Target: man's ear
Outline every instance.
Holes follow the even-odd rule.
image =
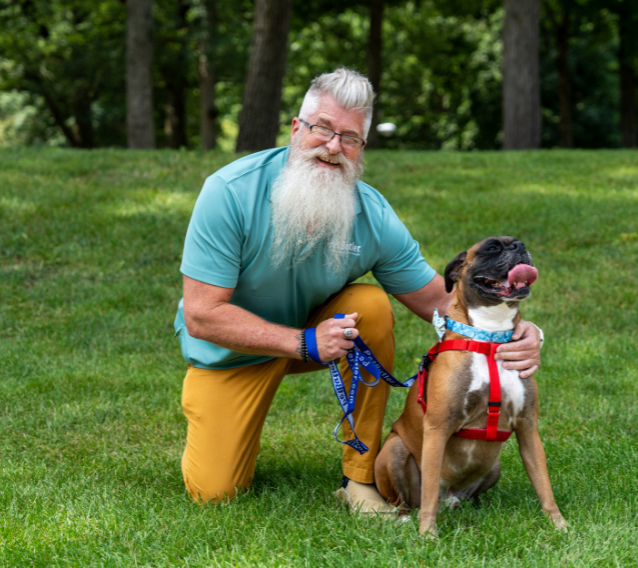
[[[301,126],[301,123],[298,117],[294,117],[291,126],[291,141],[299,130]]]
[[[464,263],[466,259],[467,255],[467,250],[458,254],[447,266],[444,273],[445,285],[446,290],[448,293],[452,292],[454,284],[458,279],[459,273],[461,267]]]

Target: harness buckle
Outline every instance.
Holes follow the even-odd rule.
[[[429,361],[428,354],[427,351],[423,356],[418,368],[419,375],[420,374],[422,374],[424,370],[426,370],[429,365]]]

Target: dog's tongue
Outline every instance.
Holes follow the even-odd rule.
[[[508,272],[508,283],[511,287],[515,283],[517,289],[524,286],[526,282],[529,285],[533,284],[538,278],[538,270],[532,266],[525,264],[518,264]]]

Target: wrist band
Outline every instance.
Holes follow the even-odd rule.
[[[307,348],[308,355],[313,361],[324,364],[323,363],[320,358],[318,351],[316,339],[316,328],[310,328],[304,330],[304,335]]]

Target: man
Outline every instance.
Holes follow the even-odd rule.
[[[393,315],[386,292],[391,294],[418,316],[430,322],[435,308],[446,314],[450,301],[442,279],[426,262],[413,239],[385,199],[376,190],[358,180],[362,170],[363,149],[370,124],[374,94],[367,79],[352,71],[341,69],[315,78],[292,125],[291,146],[257,153],[235,161],[207,179],[195,207],[187,233],[181,270],[184,276],[184,294],[175,322],[184,357],[189,364],[181,402],[188,421],[187,443],[181,465],[187,489],[196,501],[232,499],[238,489],[251,486],[262,427],[276,390],[285,375],[321,370],[322,364],[307,361],[302,329],[316,327],[317,348],[322,363],[342,357],[341,370],[348,388],[351,377],[344,356],[359,333],[385,368],[392,372],[394,354]],[[359,389],[354,417],[358,436],[370,449],[364,456],[344,445],[342,464],[345,482],[337,493],[359,512],[379,512],[391,510],[374,488],[373,465],[381,440],[381,428],[390,387],[381,381],[377,387]],[[507,368],[523,369],[522,377],[532,374],[539,363],[539,338],[535,326],[524,321],[515,331],[516,342],[499,347],[499,358],[508,359]],[[382,287],[349,284],[371,270]],[[353,437],[350,428],[344,424],[344,439]],[[344,319],[332,319],[337,312],[347,314]]]

